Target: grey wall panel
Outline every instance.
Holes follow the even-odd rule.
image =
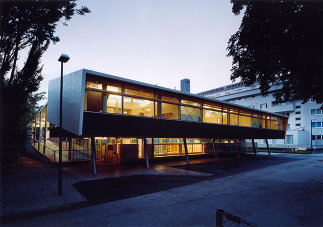
[[[76,135],[82,135],[83,117],[84,102],[85,82],[85,74],[84,70],[80,70],[63,76],[63,128],[68,131]],[[60,85],[60,77],[50,81],[48,89],[48,121],[53,124],[59,126],[59,107]]]

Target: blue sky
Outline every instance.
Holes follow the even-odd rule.
[[[211,89],[231,83],[230,78],[231,58],[226,57],[226,52],[227,43],[231,35],[235,33],[241,24],[241,16],[235,16],[231,10],[232,5],[229,0],[97,0],[87,1],[78,1],[78,5],[87,5],[92,12],[84,16],[75,16],[68,22],[68,26],[58,25],[56,34],[62,40],[56,44],[51,44],[49,48],[43,57],[43,74],[45,78],[41,85],[41,91],[47,91],[47,85],[49,80],[60,76],[60,65],[57,60],[61,53],[66,53],[71,57],[70,61],[64,65],[64,74],[85,68],[101,72],[170,88],[180,89],[180,80],[188,77],[191,81],[191,92],[195,93]]]

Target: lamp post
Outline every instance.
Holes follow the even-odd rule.
[[[311,119],[311,138],[310,137],[311,141],[311,155],[313,152],[313,143],[312,145],[313,138],[312,137],[313,137],[312,133],[313,135],[312,130],[313,127],[312,126],[313,120],[317,120],[315,119]]]
[[[66,63],[70,59],[68,55],[64,54],[63,54],[59,57],[58,61],[61,62],[61,70],[60,97],[60,104],[59,129],[59,156],[58,175],[58,195],[62,195],[62,106],[63,88],[63,63]]]

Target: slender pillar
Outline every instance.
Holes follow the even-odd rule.
[[[152,157],[154,157],[154,138],[150,138],[152,139]]]
[[[40,148],[41,134],[41,112],[40,110],[39,117],[39,130],[38,145],[38,150],[40,153]]]
[[[107,112],[107,93],[103,93],[102,96],[102,112]],[[106,91],[107,89],[107,85],[102,84],[104,85],[102,85],[103,91]]]
[[[91,140],[91,144],[92,158],[93,174],[95,175],[97,174],[96,165],[96,152],[95,143],[95,139],[92,135]]]
[[[148,152],[148,148],[146,138],[144,138],[144,150],[146,162],[146,167],[149,168],[149,163]]]
[[[235,145],[236,157],[238,159],[240,159],[240,154],[239,150],[238,143],[237,139],[234,140]]]
[[[219,159],[218,158],[216,150],[216,147],[215,138],[212,139],[213,144],[213,148],[214,152],[215,160]]]
[[[185,151],[186,159],[188,166],[190,164],[189,160],[188,151],[186,138],[184,137],[183,139],[184,143],[184,147]]]
[[[68,149],[68,160],[71,160],[71,156],[72,144],[72,139],[70,136],[68,140],[68,146],[69,144]]]
[[[265,138],[267,147],[268,155],[271,155],[269,146],[268,141],[268,139],[266,139]]]
[[[252,143],[255,156],[256,155],[257,155],[256,147],[255,144],[254,139],[252,139]]]
[[[47,123],[47,118],[48,110],[47,112],[47,107],[46,105],[45,119],[45,123],[44,138],[44,142],[43,153],[45,156],[46,147],[47,133],[47,126],[48,128]]]
[[[61,68],[60,93],[60,110],[59,115],[60,113],[59,122],[59,156],[58,175],[58,181],[59,179],[58,186],[58,195],[62,195],[62,137],[63,133],[62,124],[62,115],[63,93],[63,62],[61,62]]]

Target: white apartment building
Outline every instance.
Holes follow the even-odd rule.
[[[278,89],[280,89],[280,85],[274,85],[271,87],[267,96],[262,96],[259,88],[259,84],[257,83],[249,87],[245,86],[243,82],[239,82],[199,93],[197,94],[204,96],[240,105],[288,116],[289,118],[285,139],[273,139],[268,141],[271,148],[286,148],[307,149],[311,149],[311,141],[314,149],[323,149],[323,110],[320,109],[321,105],[311,101],[303,104],[300,100],[278,104],[274,104],[273,92]],[[258,146],[261,147],[266,147],[265,141],[261,140],[257,140]]]

